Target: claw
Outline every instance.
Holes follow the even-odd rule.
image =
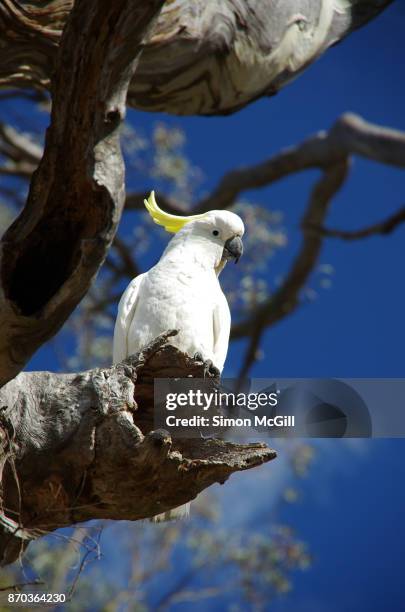
[[[212,360],[209,360],[209,359],[204,361],[204,378],[208,375],[214,377],[219,377],[220,373],[219,369],[213,364]]]
[[[204,378],[208,376],[216,378],[220,376],[220,372],[219,370],[213,363],[211,359],[204,360],[203,356],[198,352],[197,351],[194,355],[194,359],[197,361],[201,361],[203,363],[204,371]]]

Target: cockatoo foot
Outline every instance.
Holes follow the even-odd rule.
[[[208,359],[204,361],[204,378],[208,375],[212,376],[216,378],[220,376],[220,370],[214,365],[212,361]]]
[[[204,360],[203,356],[198,352],[197,351],[194,355],[194,359],[203,363],[204,369],[204,378],[208,376],[213,377],[219,377],[220,375],[220,371],[213,363],[211,359]]]

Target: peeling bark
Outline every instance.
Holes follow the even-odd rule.
[[[274,94],[333,45],[380,13],[392,0],[264,0],[193,0],[172,0],[166,2],[155,28],[145,47],[136,77],[130,85],[128,99],[131,106],[151,111],[162,111],[177,114],[226,114],[236,111],[257,98]],[[71,0],[31,1],[4,0],[0,6],[1,55],[0,66],[0,87],[33,87],[44,90],[48,88],[62,29],[73,3]],[[137,17],[135,13],[127,15],[130,22]]]
[[[214,439],[172,440],[167,432],[161,430],[151,431],[153,408],[153,381],[154,377],[189,376],[203,377],[203,366],[167,343],[170,333],[161,336],[140,353],[113,367],[74,374],[55,374],[48,372],[22,373],[0,390],[0,443],[3,447],[2,464],[2,510],[0,520],[0,557],[3,564],[13,562],[31,539],[58,528],[93,519],[137,520],[153,516],[194,499],[199,492],[216,482],[223,483],[234,472],[254,467],[274,458],[276,453],[262,444],[238,445]]]

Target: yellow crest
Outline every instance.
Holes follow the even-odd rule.
[[[170,233],[176,233],[191,221],[204,217],[206,213],[197,215],[183,216],[173,215],[165,212],[157,205],[154,192],[152,191],[148,199],[144,201],[145,206],[155,223],[164,227],[165,230]]]

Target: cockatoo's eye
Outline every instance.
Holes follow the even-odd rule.
[[[217,230],[213,230],[212,233],[212,235],[217,236],[219,235],[219,231]]]

